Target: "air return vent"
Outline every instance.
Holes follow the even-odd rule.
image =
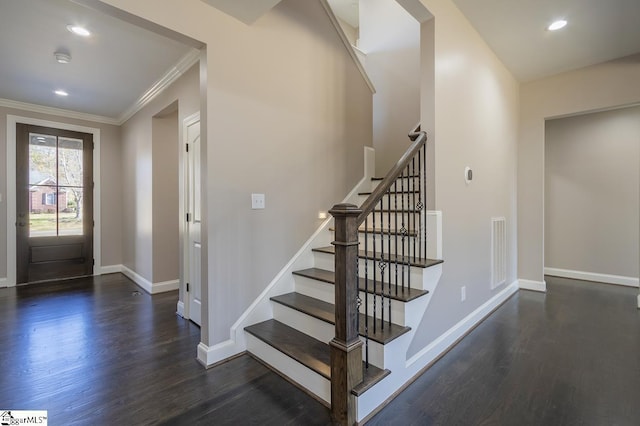
[[[505,283],[507,266],[506,261],[506,219],[503,217],[499,217],[495,218],[492,218],[491,249],[491,288],[493,289]]]

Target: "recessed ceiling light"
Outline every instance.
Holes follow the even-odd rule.
[[[91,35],[91,32],[85,28],[81,26],[75,25],[71,25],[71,24],[66,27],[70,32],[83,37],[87,37]]]
[[[547,28],[550,31],[555,31],[563,28],[567,25],[567,21],[563,19],[559,20],[557,20],[550,24]]]
[[[54,93],[59,96],[65,97],[69,95],[68,94],[66,91],[59,89],[57,90],[55,90]]]

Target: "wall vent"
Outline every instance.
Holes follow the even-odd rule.
[[[506,259],[506,219],[503,217],[492,218],[491,245],[491,290],[505,283],[506,281],[507,264]]]

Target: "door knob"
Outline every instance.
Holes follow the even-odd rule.
[[[25,222],[20,222],[19,221],[18,226],[23,227],[25,226]]]

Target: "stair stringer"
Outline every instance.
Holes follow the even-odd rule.
[[[293,291],[295,287],[292,271],[313,267],[314,263],[313,247],[330,245],[332,240],[332,234],[329,229],[334,220],[330,217],[325,220],[292,258],[278,273],[262,292],[245,311],[231,327],[229,339],[210,347],[200,342],[197,349],[197,358],[205,367],[209,367],[247,350],[247,342],[244,327],[274,318],[273,309],[270,298]],[[369,189],[375,166],[375,150],[370,147],[364,146],[364,176],[345,198],[342,203],[358,204],[358,193]]]

